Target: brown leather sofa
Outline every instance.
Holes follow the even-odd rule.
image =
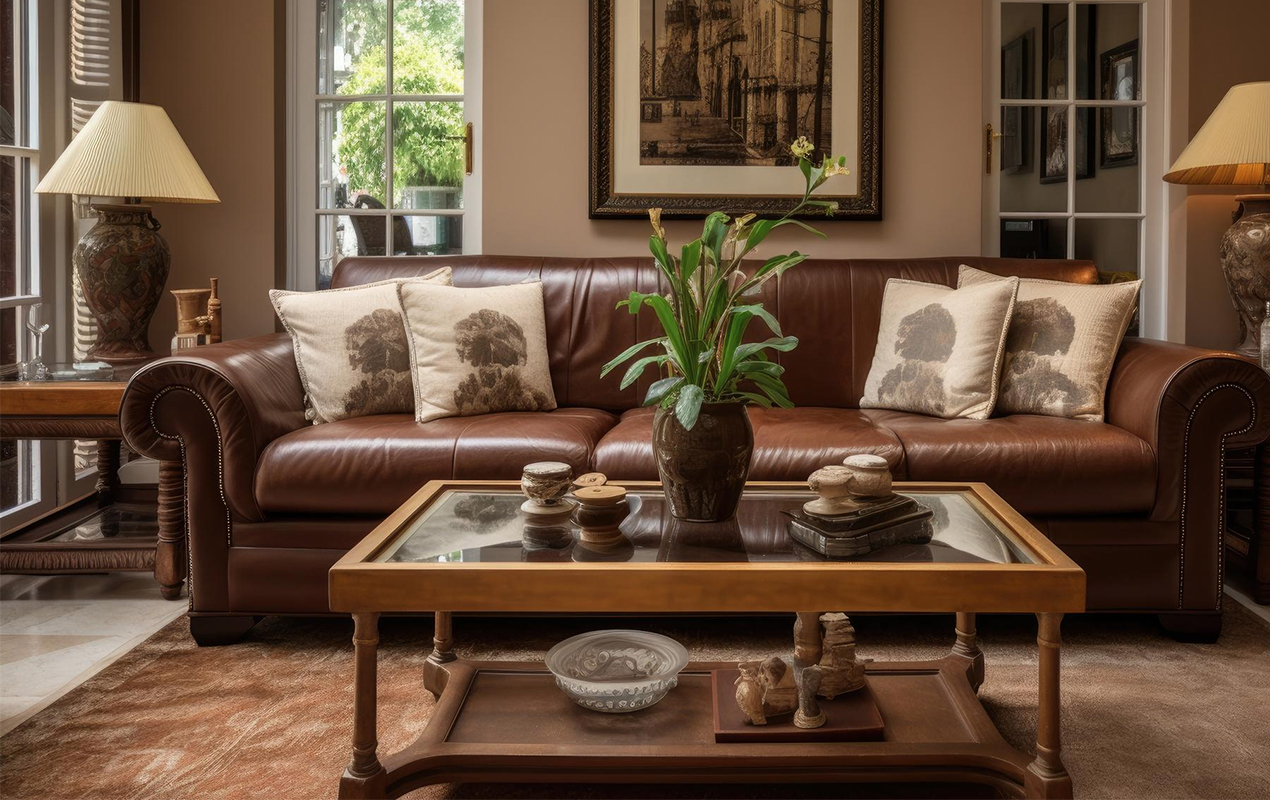
[[[655,336],[654,319],[613,310],[630,290],[653,291],[659,280],[651,260],[466,256],[344,259],[334,274],[334,287],[419,274],[449,263],[459,287],[543,280],[551,367],[558,408],[554,412],[493,414],[416,424],[410,415],[376,416],[314,426],[307,423],[290,339],[284,334],[232,341],[154,363],[135,374],[122,401],[122,425],[129,444],[142,455],[184,463],[192,632],[201,644],[233,641],[261,615],[327,613],[327,570],[337,558],[427,480],[441,478],[516,478],[523,463],[551,458],[627,480],[656,477],[650,442],[651,411],[638,407],[649,379],[623,392],[614,378],[600,379],[600,366],[628,345]],[[1165,627],[1178,634],[1213,638],[1221,628],[1223,455],[1226,449],[1256,445],[1270,434],[1270,378],[1253,364],[1228,354],[1150,340],[1126,339],[1107,388],[1105,424],[1023,415],[982,420],[943,420],[899,412],[857,409],[875,345],[883,287],[891,276],[953,284],[961,263],[1000,273],[1092,283],[1097,275],[1091,262],[939,258],[927,260],[811,260],[765,286],[762,301],[802,343],[780,358],[795,410],[751,409],[755,440],[752,478],[802,480],[814,469],[860,451],[882,454],[900,479],[986,481],[1087,570],[1089,610],[1158,613]]]

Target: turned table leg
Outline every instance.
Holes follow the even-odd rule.
[[[154,573],[156,581],[160,584],[162,597],[172,601],[179,598],[187,573],[184,507],[184,490],[183,467],[180,461],[160,461],[159,466],[158,503],[158,537]]]
[[[1041,612],[1038,616],[1039,683],[1038,688],[1038,725],[1035,760],[1029,765],[1025,779],[1025,795],[1030,798],[1072,798],[1072,782],[1061,760],[1060,711],[1060,629],[1062,614]]]
[[[100,505],[104,507],[111,504],[114,500],[118,485],[118,471],[120,467],[121,455],[121,441],[113,439],[103,439],[97,441],[96,464],[97,479],[95,489]]]
[[[355,679],[353,746],[351,760],[340,780],[339,798],[382,798],[385,794],[385,772],[377,756],[377,679],[378,613],[354,613]]]
[[[434,616],[434,627],[433,648],[424,665],[424,687],[438,699],[447,684],[448,673],[443,666],[456,660],[453,648],[452,613],[437,611]]]
[[[977,643],[976,616],[974,612],[957,612],[956,617],[956,641],[952,650],[952,654],[969,661],[968,670],[968,676],[972,687],[977,693],[984,680],[984,656]]]

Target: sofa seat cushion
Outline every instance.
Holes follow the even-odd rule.
[[[749,476],[750,480],[804,480],[814,471],[827,464],[840,463],[848,454],[875,453],[886,458],[896,476],[904,476],[903,449],[897,437],[875,423],[861,411],[853,409],[819,408],[767,409],[751,405],[748,410],[754,433],[755,445]],[[651,444],[654,409],[641,408],[624,412],[620,423],[603,437],[595,451],[594,468],[612,478],[626,480],[654,480],[658,477]]]
[[[592,454],[602,435],[619,421],[609,412],[583,408],[568,408],[545,412],[512,412],[440,419],[420,424],[406,414],[361,417],[300,429],[275,440],[262,453],[255,478],[255,495],[264,513],[389,514],[430,479],[519,479],[524,464],[547,460],[567,462],[579,473],[589,470]]]
[[[1031,415],[1015,415],[984,420],[945,420],[902,412],[871,410],[865,412],[879,425],[894,433],[903,444],[909,481],[983,481],[1023,514],[1069,515],[1147,513],[1153,507],[1156,479],[1155,456],[1148,444],[1127,431],[1104,423]]]

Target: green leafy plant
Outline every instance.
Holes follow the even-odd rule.
[[[757,220],[755,213],[733,218],[719,211],[706,217],[701,237],[684,245],[678,257],[670,253],[660,221],[661,208],[648,211],[654,229],[648,245],[671,290],[665,295],[634,292],[617,306],[637,315],[646,306],[656,315],[665,335],[633,345],[602,367],[601,378],[651,347],[662,352],[639,357],[625,370],[620,387],[630,387],[650,366],[667,373],[650,387],[643,404],[671,408],[686,430],[695,426],[703,402],[755,403],[766,407],[793,407],[782,378],[783,367],[769,359],[769,352],[789,352],[799,344],[796,337],[784,335],[776,318],[759,303],[749,301],[765,283],[807,259],[798,251],[769,258],[747,275],[741,264],[775,229],[792,223],[822,238],[826,235],[793,216],[808,209],[818,209],[831,216],[838,203],[812,199],[812,195],[829,177],[847,173],[845,158],[826,157],[816,166],[807,158],[814,147],[802,136],[790,148],[806,181],[802,199],[781,218]],[[763,322],[772,335],[761,342],[743,342],[747,327],[755,317]]]

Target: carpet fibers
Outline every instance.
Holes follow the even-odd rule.
[[[0,740],[0,795],[7,799],[61,798],[196,799],[333,797],[349,754],[353,664],[350,621],[269,618],[235,646],[201,649],[192,644],[185,619],[175,621],[119,661]],[[1216,645],[1179,644],[1164,637],[1149,618],[1073,617],[1064,623],[1063,680],[1064,758],[1079,798],[1270,798],[1270,735],[1265,724],[1270,703],[1270,626],[1230,601],[1222,640]],[[982,617],[979,636],[986,655],[986,680],[980,696],[1009,742],[1030,752],[1035,726],[1035,621],[1024,617]],[[420,681],[430,636],[428,620],[388,618],[381,623],[379,740],[381,755],[402,748],[420,733],[434,707]],[[841,786],[597,786],[463,784],[425,787],[410,797],[803,797],[868,796],[878,789]],[[621,624],[661,631],[685,643],[696,660],[731,660],[790,651],[790,617],[751,619],[655,619]],[[455,624],[456,650],[465,658],[539,658],[551,644],[567,636],[605,624],[594,620],[459,618]],[[948,652],[953,638],[951,617],[856,618],[862,654],[880,660],[937,658]],[[936,797],[961,790],[928,786],[921,791]]]

